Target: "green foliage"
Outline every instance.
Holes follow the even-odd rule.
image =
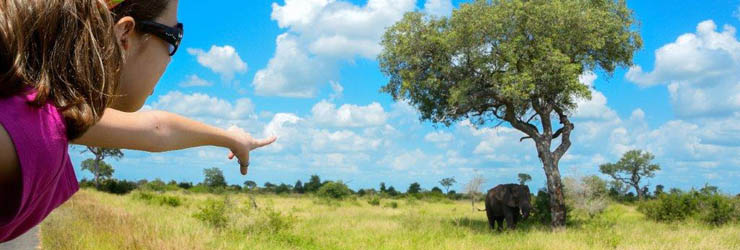
[[[226,227],[228,222],[227,209],[230,206],[228,198],[224,197],[224,200],[218,201],[220,200],[207,199],[203,206],[199,207],[198,212],[194,213],[193,217],[213,227],[218,229],[222,229]]]
[[[439,183],[444,187],[445,187],[446,191],[446,193],[449,193],[449,188],[456,183],[456,179],[455,181],[454,177],[443,178]]]
[[[398,208],[398,203],[395,201],[390,201],[392,202],[385,203],[383,207],[393,208],[394,209]]]
[[[331,199],[343,199],[348,197],[352,194],[349,188],[345,184],[340,181],[336,182],[330,181],[320,187],[317,193],[319,197]]]
[[[642,212],[650,219],[661,222],[682,221],[688,218],[696,218],[710,225],[719,226],[740,219],[740,213],[738,213],[738,204],[733,198],[721,194],[717,192],[695,191],[693,190],[689,192],[683,192],[677,191],[661,194],[654,200],[646,201],[639,204],[638,211]]]
[[[547,191],[541,188],[538,192],[536,197],[534,201],[533,208],[534,212],[533,215],[533,219],[542,223],[546,224],[551,222],[551,213],[549,201],[549,195]]]
[[[432,193],[436,193],[443,194],[442,190],[439,188],[435,186],[435,188],[434,186],[431,190]]]
[[[322,185],[320,178],[318,175],[312,175],[310,178],[309,182],[305,183],[304,188],[306,193],[312,193],[317,192]]]
[[[135,192],[132,196],[133,199],[141,200],[146,202],[150,204],[154,204],[162,206],[167,206],[176,207],[180,206],[183,202],[180,197],[176,196],[166,195],[162,194],[158,194],[145,191],[138,191],[140,192]]]
[[[244,182],[244,186],[246,189],[253,190],[257,187],[257,183],[253,181],[249,180],[248,180]]]
[[[211,188],[225,188],[227,185],[222,170],[216,167],[212,168],[204,169],[204,174],[205,178],[203,182],[203,184]]]
[[[109,179],[102,182],[102,183],[97,190],[110,193],[122,195],[130,192],[137,188],[137,186],[135,182],[128,181],[124,180],[113,179]]]
[[[526,182],[531,181],[532,177],[528,174],[524,173],[519,173],[518,175],[518,179],[520,183],[520,185],[526,185]]]
[[[293,187],[293,192],[301,194],[305,192],[305,190],[301,181],[299,180],[298,180]]]
[[[639,33],[631,30],[636,20],[624,1],[601,1],[597,4],[578,0],[562,1],[489,1],[479,0],[472,3],[461,5],[450,18],[426,16],[419,12],[407,13],[402,20],[386,30],[381,43],[384,49],[378,57],[381,69],[391,80],[381,89],[396,99],[405,99],[418,108],[422,119],[449,125],[460,119],[472,118],[480,124],[491,118],[503,117],[506,110],[522,115],[532,108],[532,100],[545,98],[564,111],[574,110],[578,98],[590,98],[590,88],[578,81],[578,75],[598,67],[610,73],[620,66],[631,66],[634,52],[643,46]]]
[[[415,182],[411,184],[410,185],[407,191],[408,194],[418,194],[421,190],[420,184],[416,182]]]
[[[269,207],[262,210],[263,215],[261,223],[262,226],[261,229],[264,233],[277,233],[289,229],[293,226],[295,222],[295,218],[291,215],[283,215],[282,212],[273,209]]]
[[[716,226],[720,226],[732,221],[734,219],[738,219],[737,214],[735,214],[736,209],[732,199],[718,194],[714,194],[709,197],[706,201],[704,205],[704,211],[701,216],[701,220],[708,224]]]
[[[105,180],[111,178],[114,172],[114,170],[112,166],[102,160],[98,162],[97,169],[95,165],[96,163],[95,159],[87,159],[82,162],[81,169],[86,170],[92,173],[97,179],[101,179]]]
[[[373,206],[379,206],[380,204],[380,198],[378,196],[374,196],[368,200],[368,204],[372,205]]]

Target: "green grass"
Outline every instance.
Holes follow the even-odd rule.
[[[182,202],[175,207],[144,201],[135,194],[119,196],[84,189],[50,215],[41,226],[42,244],[45,249],[740,249],[740,225],[732,224],[721,227],[712,227],[696,221],[666,224],[649,221],[632,206],[614,204],[596,218],[576,220],[564,231],[553,232],[548,227],[529,222],[522,224],[518,230],[502,233],[490,231],[484,212],[472,212],[469,202],[381,199],[378,206],[370,205],[364,197],[337,202],[331,202],[307,196],[256,195],[257,209],[252,208],[249,197],[244,194],[221,196],[206,194],[187,194],[180,192],[168,192],[166,197],[177,197]],[[221,202],[226,206],[225,213],[209,215],[226,217],[226,226],[216,227],[200,219],[202,213],[212,202]]]

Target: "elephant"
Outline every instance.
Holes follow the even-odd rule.
[[[493,229],[495,223],[498,223],[498,229],[499,231],[503,230],[503,221],[506,220],[507,224],[510,229],[515,229],[518,222],[529,217],[532,208],[530,200],[531,200],[530,188],[526,185],[512,184],[501,184],[489,190],[488,191],[485,201],[485,206],[490,228]]]

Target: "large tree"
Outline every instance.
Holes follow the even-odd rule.
[[[631,150],[623,154],[622,158],[617,163],[607,163],[599,166],[601,172],[612,177],[614,181],[626,184],[634,188],[640,200],[644,198],[646,192],[646,186],[641,186],[640,184],[643,179],[653,177],[656,171],[660,170],[660,165],[651,163],[654,158],[654,156],[648,152],[644,152],[640,150]]]
[[[571,145],[570,136],[574,126],[569,117],[575,109],[578,99],[590,99],[591,92],[588,86],[579,82],[579,76],[590,71],[602,70],[610,75],[618,67],[632,65],[633,53],[642,46],[641,37],[632,27],[635,22],[632,12],[622,0],[479,0],[472,3],[461,5],[449,18],[426,16],[420,12],[407,13],[402,20],[387,29],[382,40],[383,51],[378,58],[381,69],[389,78],[389,82],[380,90],[389,94],[396,100],[403,100],[416,107],[424,120],[449,126],[467,118],[476,126],[507,124],[525,134],[522,140],[532,139],[547,178],[553,227],[565,227],[565,207],[558,163]],[[557,145],[552,144],[559,136],[561,142]]]
[[[112,166],[104,162],[104,159],[111,157],[115,159],[119,159],[124,156],[123,152],[119,149],[115,149],[96,147],[88,147],[82,152],[89,152],[96,156],[94,159],[88,159],[82,162],[82,170],[88,170],[94,174],[96,188],[99,188],[100,181],[100,177],[111,178],[114,171]]]

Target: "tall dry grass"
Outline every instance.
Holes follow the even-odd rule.
[[[167,193],[182,200],[182,205],[175,207],[137,200],[132,195],[118,196],[82,189],[77,195],[50,215],[42,226],[42,241],[45,249],[740,249],[740,225],[734,224],[721,227],[712,227],[696,222],[665,224],[648,221],[634,207],[614,204],[608,207],[605,212],[591,220],[577,221],[564,231],[552,232],[547,227],[525,222],[517,231],[500,233],[489,231],[485,212],[471,212],[469,202],[442,202],[395,200],[381,200],[381,206],[372,206],[363,198],[338,202],[325,202],[312,197],[261,195],[255,197],[259,208],[254,210],[247,195],[218,196],[206,194]],[[193,217],[209,201],[227,202],[227,225],[222,228],[216,228]],[[393,201],[399,203],[396,209],[384,205]]]

